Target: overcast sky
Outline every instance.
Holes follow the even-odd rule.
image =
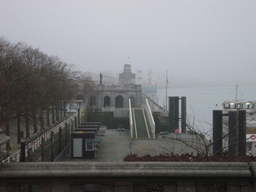
[[[256,0],[250,0],[57,0],[0,0],[0,35],[13,43],[24,42],[50,55],[57,55],[63,61],[76,66],[76,70],[96,72],[111,71],[115,74],[122,71],[124,64],[128,63],[132,65],[132,73],[141,70],[146,74],[150,68],[153,74],[164,77],[168,69],[170,79],[181,78],[191,79],[220,80],[255,80],[256,58]]]

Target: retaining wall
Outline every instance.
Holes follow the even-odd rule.
[[[31,191],[58,192],[56,191],[69,192],[95,191],[112,192],[124,192],[162,191],[166,192],[205,191],[239,192],[246,191],[246,192],[255,191],[255,169],[256,163],[216,163],[204,162],[200,163],[174,162],[135,162],[113,163],[97,163],[75,162],[36,162],[29,163],[25,162],[23,163],[7,163],[1,164],[0,179],[0,191],[23,191],[27,189]]]

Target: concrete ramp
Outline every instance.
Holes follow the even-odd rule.
[[[147,119],[145,115],[144,109],[133,109],[133,116],[134,124],[133,131],[134,135],[133,139],[152,139],[152,135],[151,131],[148,127]]]

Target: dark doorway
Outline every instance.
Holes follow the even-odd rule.
[[[104,99],[104,107],[110,107],[110,97],[109,96],[105,96]]]
[[[119,96],[116,97],[116,108],[123,108],[123,97],[119,95]]]

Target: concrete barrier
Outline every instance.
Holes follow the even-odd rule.
[[[204,162],[200,163],[186,162],[135,162],[113,163],[99,163],[77,162],[42,162],[36,163],[7,163],[1,164],[0,179],[0,191],[13,191],[18,187],[30,186],[35,187],[40,191],[59,191],[60,188],[66,191],[74,191],[78,192],[83,191],[89,188],[94,191],[151,191],[174,191],[180,192],[185,191],[209,191],[213,189],[220,191],[234,192],[239,191],[255,191],[255,167],[256,163],[253,162],[248,165],[247,163],[222,163]]]

